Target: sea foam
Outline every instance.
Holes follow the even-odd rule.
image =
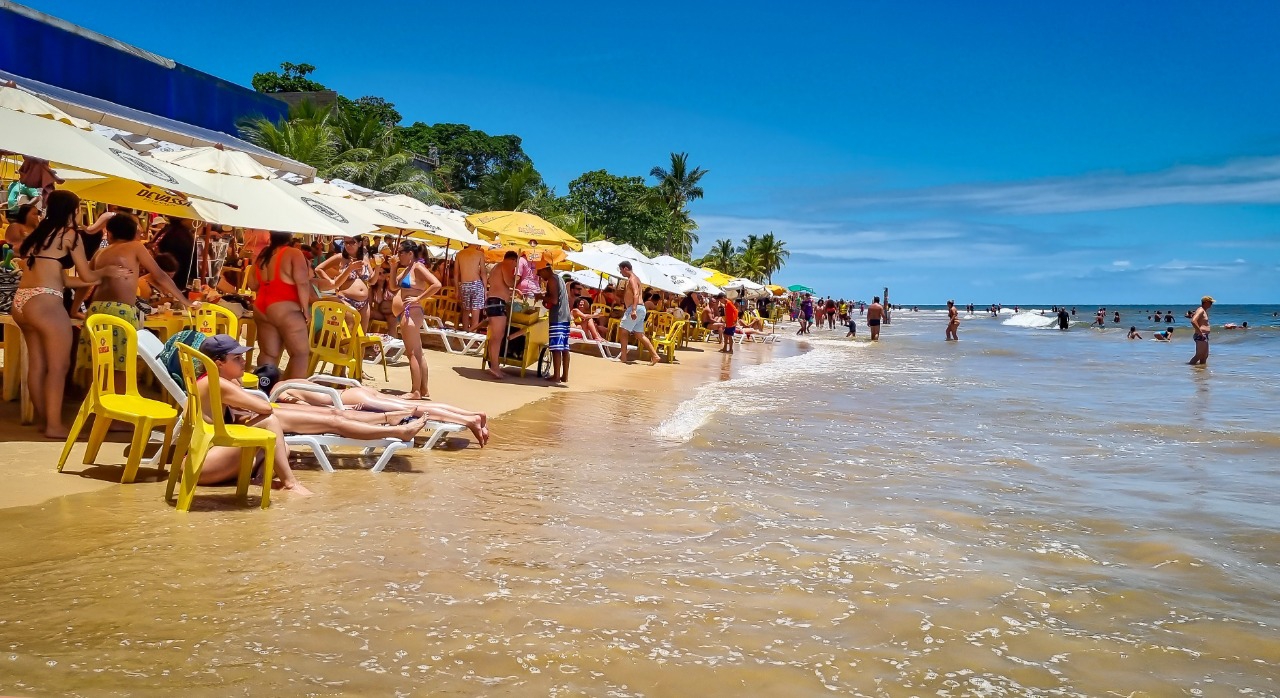
[[[1058,320],[1056,315],[1040,315],[1038,311],[1019,312],[1018,313],[1002,321],[1002,325],[1015,327],[1038,328],[1043,328],[1056,327]]]

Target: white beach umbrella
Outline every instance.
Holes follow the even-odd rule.
[[[139,184],[148,187],[210,201],[225,201],[179,169],[150,162],[111,140],[76,125],[79,120],[67,116],[55,107],[15,87],[0,86],[0,150],[46,160],[54,166],[69,168],[96,175]]]
[[[726,292],[742,292],[744,298],[751,299],[756,299],[768,297],[772,295],[765,286],[751,281],[744,278],[737,278],[721,287]]]
[[[658,268],[647,261],[632,259],[610,251],[606,251],[598,247],[594,249],[566,253],[566,258],[574,264],[592,270],[609,277],[617,279],[623,278],[618,265],[623,262],[630,262],[633,272],[643,285],[660,290],[675,293],[682,293],[680,286]]]
[[[358,203],[373,213],[372,217],[385,231],[410,233],[414,237],[423,237],[448,244],[459,243],[466,245],[485,245],[478,235],[462,226],[461,227],[430,210],[423,203],[422,208],[408,208],[396,205],[390,197],[367,199]]]
[[[236,211],[195,201],[193,206],[205,221],[239,227],[335,236],[359,235],[377,230],[372,224],[347,217],[293,185],[284,182],[268,169],[246,154],[212,147],[204,147],[171,152],[153,151],[148,157],[185,169],[186,175],[223,199],[237,203]]]

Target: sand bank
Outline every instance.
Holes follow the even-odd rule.
[[[510,369],[506,381],[486,379],[478,358],[428,350],[430,388],[434,400],[488,413],[492,418],[555,395],[612,390],[670,391],[720,378],[724,357],[716,352],[716,345],[698,343],[690,349],[677,352],[677,364],[649,366],[645,361],[627,365],[576,352],[571,357],[569,385],[554,385],[529,373],[524,379]],[[63,443],[42,440],[32,427],[19,426],[18,403],[0,402],[0,474],[7,484],[0,492],[0,509],[38,504],[59,497],[119,486],[128,433],[114,434],[99,452],[96,465],[82,465],[85,431],[61,474],[54,469]],[[401,394],[409,383],[407,363],[389,367],[389,380],[384,380],[381,365],[366,364],[366,384],[392,394]],[[163,476],[158,470],[140,468],[135,486],[157,488],[157,496],[162,496]],[[475,449],[477,458],[483,457],[478,446],[469,439],[451,439],[448,449]],[[66,418],[69,425],[82,400],[76,395],[68,397]],[[490,426],[492,444],[503,439],[502,419],[494,419]]]

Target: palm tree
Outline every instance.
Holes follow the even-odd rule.
[[[768,283],[772,284],[772,274],[781,269],[790,254],[785,248],[786,242],[776,239],[773,233],[769,232],[758,240],[756,248],[759,252]]]
[[[734,274],[737,267],[737,251],[731,239],[722,239],[717,241],[707,253],[695,263],[699,265],[709,267],[730,275]]]
[[[552,217],[550,221],[582,242],[593,242],[606,239],[604,233],[588,225],[584,214],[575,212]]]
[[[690,170],[688,166],[688,154],[683,152],[679,154],[672,152],[670,169],[657,166],[651,169],[650,175],[658,180],[658,188],[669,210],[673,215],[666,240],[664,253],[672,254],[673,233],[687,234],[690,229],[678,230],[680,220],[673,214],[684,213],[687,219],[686,205],[690,202],[702,198],[704,193],[699,181],[709,172],[699,167]],[[682,240],[681,245],[691,248],[693,243]]]
[[[336,154],[331,132],[323,117],[318,120],[309,118],[295,120],[291,119],[277,123],[262,117],[258,117],[241,121],[238,129],[247,141],[272,152],[319,169],[329,166]]]
[[[289,119],[276,123],[260,117],[240,122],[241,134],[251,143],[312,166],[325,178],[341,178],[374,190],[408,195],[428,203],[457,206],[460,202],[456,195],[442,192],[435,175],[413,166],[414,154],[399,147],[395,129],[379,121],[375,115],[349,110],[322,108],[307,100],[290,109]]]
[[[471,207],[481,211],[519,211],[529,207],[538,196],[542,182],[541,177],[529,161],[515,167],[502,169],[485,176],[477,189],[470,193],[467,203]]]
[[[736,275],[747,278],[753,281],[759,282],[764,278],[765,272],[765,268],[763,260],[758,249],[754,247],[749,247],[740,253],[736,259],[737,265],[735,271]]]

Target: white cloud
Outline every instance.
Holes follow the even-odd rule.
[[[1156,172],[1136,173],[1101,172],[1072,177],[1053,178],[1013,183],[981,183],[872,194],[846,199],[838,203],[848,206],[872,208],[904,205],[972,208],[1008,214],[1045,214],[1111,210],[1174,205],[1255,204],[1280,204],[1280,156],[1237,159],[1213,166],[1177,166]]]

